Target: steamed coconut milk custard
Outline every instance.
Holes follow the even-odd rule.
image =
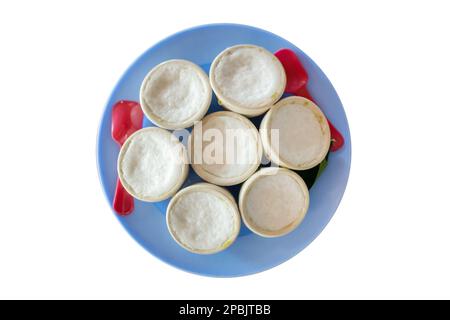
[[[167,130],[154,127],[139,130],[127,139],[120,152],[118,160],[118,171],[121,182],[127,191],[136,198],[144,201],[153,202],[163,200],[171,196],[179,189],[186,178],[188,171],[188,162],[187,151],[180,141]]]
[[[262,149],[258,132],[255,126],[246,118],[238,114],[226,111],[208,114],[203,120],[195,125],[189,140],[189,148],[191,164],[195,172],[202,178],[207,181],[218,185],[227,186],[240,183],[247,179],[258,167],[260,163],[262,153]]]
[[[185,60],[169,60],[158,65],[151,70],[144,80],[141,86],[140,99],[142,108],[147,117],[158,126],[168,129],[178,129],[190,127],[204,116],[208,109],[211,102],[212,91],[209,83],[209,79],[202,69],[193,63]]]
[[[286,83],[286,76],[283,67],[279,61],[272,53],[261,47],[250,45],[238,45],[227,49],[222,52],[216,57],[211,66],[210,73],[210,79],[211,85],[221,104],[229,110],[249,116],[254,116],[262,114],[270,108],[282,95],[284,91]]]
[[[240,218],[238,209],[233,197],[226,189],[213,185],[205,183],[200,183],[186,188],[182,190],[173,197],[167,209],[167,224],[170,232],[173,237],[181,246],[190,251],[204,254],[217,252],[225,249],[236,239],[240,226]]]
[[[309,192],[302,178],[292,171],[284,168],[264,168],[257,172],[244,183],[241,189],[239,197],[239,207],[244,222],[249,229],[260,235],[267,237],[274,237],[284,235],[292,231],[300,224],[304,217],[309,206]]]
[[[264,150],[270,159],[277,164],[295,170],[305,170],[313,167],[319,164],[325,157],[328,151],[330,144],[330,131],[327,120],[321,110],[311,101],[305,98],[293,96],[281,100],[265,115],[260,127],[260,131]]]

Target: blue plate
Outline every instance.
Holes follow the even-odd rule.
[[[349,174],[351,158],[351,146],[349,129],[344,110],[338,96],[329,80],[316,64],[297,47],[280,37],[269,32],[249,26],[230,24],[216,24],[200,26],[183,31],[169,37],[155,45],[146,52],[127,70],[114,89],[105,109],[99,128],[97,157],[100,179],[108,201],[112,203],[117,176],[116,167],[119,148],[111,138],[111,110],[116,101],[123,99],[138,101],[140,84],[149,70],[156,65],[168,59],[187,59],[199,65],[208,73],[210,64],[217,54],[227,47],[239,44],[255,44],[274,52],[281,48],[290,48],[296,52],[304,65],[309,75],[308,89],[326,115],[343,134],[345,141],[344,147],[337,152],[330,154],[328,166],[310,191],[310,207],[307,215],[302,224],[294,232],[279,238],[269,239],[253,234],[243,225],[240,235],[233,245],[221,253],[210,255],[197,255],[188,252],[175,243],[168,232],[165,221],[165,210],[169,200],[153,204],[135,200],[135,210],[132,215],[118,218],[122,225],[136,241],[152,254],[171,265],[186,271],[206,276],[231,277],[247,275],[267,270],[284,262],[296,255],[317,237],[330,220],[338,206],[345,190]],[[202,180],[191,171],[185,186]],[[213,100],[211,111],[218,110],[217,102]],[[239,187],[234,186],[230,190],[236,195]],[[144,120],[144,126],[153,126],[148,120]]]

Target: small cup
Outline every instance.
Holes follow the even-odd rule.
[[[264,117],[260,126],[260,133],[263,147],[267,158],[276,164],[294,170],[307,170],[321,163],[326,156],[328,152],[330,144],[330,131],[326,117],[315,103],[303,97],[292,96],[281,100],[270,109]]]
[[[142,83],[140,91],[140,101],[143,112],[153,123],[160,127],[167,129],[180,129],[190,127],[204,116],[209,108],[212,96],[212,90],[210,86],[208,77],[200,67],[190,61],[184,60],[168,60],[154,67],[147,75]]]
[[[279,60],[270,52],[261,47],[250,45],[237,45],[226,49],[219,54],[214,60],[210,69],[210,80],[213,90],[218,98],[219,104],[230,110],[250,117],[259,115],[265,112],[277,101],[278,101],[284,92],[286,84],[286,75],[283,67]]]
[[[239,196],[239,207],[244,224],[255,233],[264,237],[277,237],[285,235],[297,228],[303,220],[309,207],[309,192],[307,187],[302,178],[293,171],[283,168],[263,168],[253,175],[242,185]]]
[[[201,121],[196,123],[189,138],[188,145],[189,154],[193,170],[202,178],[208,182],[223,186],[228,186],[238,184],[244,181],[256,171],[260,164],[262,155],[262,147],[258,131],[254,125],[245,117],[236,113],[227,111],[220,111],[208,115]]]
[[[199,254],[211,254],[219,252],[226,249],[234,242],[238,235],[240,230],[240,217],[238,208],[233,197],[226,189],[207,183],[199,183],[183,189],[176,194],[171,200],[168,206],[166,214],[166,220],[169,231],[176,242],[185,249],[191,252]]]
[[[118,174],[124,188],[134,197],[140,200],[148,202],[157,202],[168,198],[177,192],[187,177],[188,171],[188,159],[187,150],[179,140],[167,130],[155,127],[141,129],[137,131],[126,140],[120,151],[118,159]]]

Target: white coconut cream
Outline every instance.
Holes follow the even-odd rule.
[[[286,83],[286,76],[283,67],[279,61],[272,53],[261,47],[250,45],[239,45],[227,49],[222,52],[216,57],[211,66],[210,73],[210,77],[211,85],[221,104],[225,107],[233,111],[249,116],[255,116],[263,113],[269,109],[282,95],[284,91]]]
[[[168,198],[176,192],[184,181],[187,175],[188,169],[188,163],[187,152],[185,148],[176,137],[166,130],[159,128],[153,127],[139,130],[127,139],[120,152],[118,160],[118,171],[121,182],[127,191],[136,198],[145,201],[153,202],[162,200]]]
[[[173,237],[181,246],[190,251],[197,253],[214,253],[225,249],[236,239],[240,226],[240,220],[238,208],[233,198],[229,192],[222,188],[210,184],[200,183],[189,187],[182,190],[174,196],[169,204],[167,211],[167,224],[170,232]]]
[[[168,129],[179,129],[192,126],[194,122],[201,119],[207,111],[211,102],[212,91],[209,83],[209,79],[202,69],[193,63],[185,60],[169,60],[154,67],[145,78],[141,86],[140,95],[140,99],[142,108],[147,117],[158,126]]]

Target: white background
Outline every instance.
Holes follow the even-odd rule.
[[[0,1],[0,100],[2,149],[0,160],[0,298],[7,298],[307,298],[450,298],[450,174],[449,170],[450,94],[450,25],[448,1],[217,1]],[[352,168],[348,188],[335,217],[319,238],[295,258],[272,270],[249,277],[230,279],[214,279],[188,274],[166,265],[150,255],[132,240],[114,217],[103,195],[97,174],[95,152],[97,128],[105,103],[116,82],[132,61],[151,45],[174,32],[196,25],[213,22],[234,22],[248,24],[272,31],[296,44],[315,60],[326,73],[340,95],[348,116],[353,142]]]

